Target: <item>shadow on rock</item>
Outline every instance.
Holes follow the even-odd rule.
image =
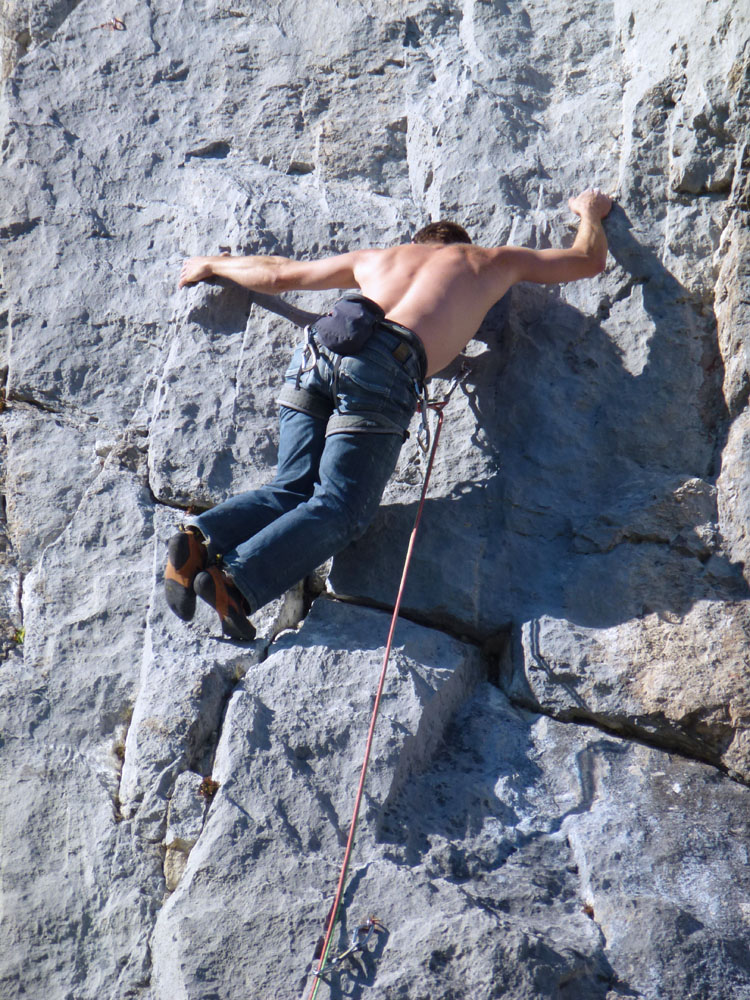
[[[682,615],[701,599],[735,599],[748,593],[739,569],[721,553],[714,482],[727,431],[727,415],[722,396],[723,371],[713,311],[689,293],[633,235],[626,214],[616,206],[607,224],[611,252],[619,266],[607,279],[594,317],[539,286],[517,286],[508,322],[504,303],[489,315],[477,337],[489,350],[469,359],[469,374],[449,405],[431,496],[427,501],[403,607],[416,617],[484,638],[513,622],[550,614],[588,627],[608,627],[653,612]],[[416,508],[412,500],[384,505],[367,534],[335,559],[331,580],[337,592],[392,604]],[[466,448],[467,409],[471,414],[472,456]]]

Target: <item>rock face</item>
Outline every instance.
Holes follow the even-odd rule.
[[[165,542],[188,507],[206,507],[270,477],[275,460],[275,399],[296,328],[236,288],[175,289],[182,257],[220,250],[310,256],[403,240],[430,218],[457,217],[481,244],[569,245],[568,195],[593,184],[617,194],[606,228],[612,255],[602,277],[561,288],[519,286],[490,313],[463,360],[463,379],[450,402],[405,599],[334,954],[369,914],[383,922],[361,953],[333,967],[318,997],[699,1000],[750,998],[750,825],[750,469],[749,174],[750,12],[731,0],[558,0],[373,3],[124,0],[115,17],[93,2],[2,3],[0,310],[5,329],[0,546],[0,996],[9,1000],[228,1000],[301,997],[312,988],[312,957],[338,876],[385,638],[425,464],[413,432],[371,530],[335,560],[328,575],[263,609],[255,643],[225,643],[205,607],[188,627],[168,613],[161,589]],[[333,296],[312,292],[288,301],[321,312]],[[431,383],[439,399],[459,364]]]

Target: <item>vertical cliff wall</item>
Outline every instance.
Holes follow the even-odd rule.
[[[611,254],[602,277],[562,288],[519,287],[491,312],[465,356],[466,376],[451,401],[399,630],[338,946],[361,918],[375,913],[386,927],[357,959],[334,969],[320,997],[739,999],[750,996],[749,918],[750,772],[750,533],[748,254],[750,14],[731,0],[487,0],[344,3],[236,0],[124,0],[116,10],[93,2],[2,3],[0,307],[3,323],[0,730],[0,995],[37,1000],[301,998],[340,862],[380,657],[425,463],[411,435],[372,529],[332,563],[325,596],[291,593],[260,615],[257,643],[223,643],[207,611],[189,628],[170,615],[160,591],[165,542],[189,505],[204,507],[269,477],[275,461],[275,399],[296,328],[228,287],[175,288],[182,257],[221,249],[308,257],[403,240],[432,217],[456,217],[481,244],[570,245],[569,194],[597,184],[618,199],[606,225]],[[332,296],[312,293],[289,300],[322,311]],[[210,802],[198,793],[206,774],[220,785]],[[431,383],[438,397],[455,369]]]

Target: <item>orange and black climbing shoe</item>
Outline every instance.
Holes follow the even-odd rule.
[[[195,616],[196,598],[193,586],[196,575],[205,568],[208,561],[206,547],[199,535],[189,529],[182,529],[171,537],[168,543],[167,563],[164,576],[166,600],[171,610],[184,621],[189,621]]]
[[[194,586],[195,593],[215,609],[220,617],[223,633],[231,638],[241,640],[252,640],[255,636],[255,628],[247,618],[249,609],[243,596],[230,579],[216,566],[212,566],[206,571],[201,572],[195,577]]]

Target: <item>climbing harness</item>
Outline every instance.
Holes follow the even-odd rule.
[[[332,312],[321,316],[313,317],[313,321],[304,325],[304,339],[301,361],[297,372],[295,386],[299,391],[302,376],[312,370],[319,362],[321,356],[319,345],[334,355],[333,366],[337,371],[343,357],[359,354],[377,330],[383,330],[396,337],[399,342],[391,352],[394,358],[402,364],[415,355],[422,370],[422,380],[414,380],[415,397],[419,400],[427,398],[423,382],[426,366],[426,359],[423,346],[413,331],[397,323],[383,318],[383,310],[375,303],[365,297],[350,293],[337,301]],[[324,354],[327,364],[331,364],[331,358]]]
[[[314,982],[306,1000],[315,1000],[324,972],[350,954],[364,947],[364,941],[359,945],[354,945],[336,959],[325,965],[341,903],[355,835],[378,714],[394,635],[417,534],[423,510],[443,422],[443,411],[456,388],[464,378],[463,368],[452,382],[443,398],[438,401],[428,399],[424,389],[421,394],[420,403],[423,427],[426,427],[426,444],[419,443],[426,455],[429,448],[429,456],[420,498],[405,557],[399,589],[392,615],[366,743],[365,752],[342,866],[333,904],[328,915],[326,932],[320,950],[316,949],[317,968],[314,972]],[[429,427],[426,420],[426,409],[431,409],[437,414],[437,422],[431,448]],[[370,918],[369,933],[383,925],[375,918]],[[360,927],[354,934],[359,935]]]
[[[295,386],[297,390],[300,390],[300,384],[302,376],[313,369],[316,365],[319,359],[320,355],[315,341],[313,328],[311,324],[304,327],[305,342],[299,368],[297,372]]]

